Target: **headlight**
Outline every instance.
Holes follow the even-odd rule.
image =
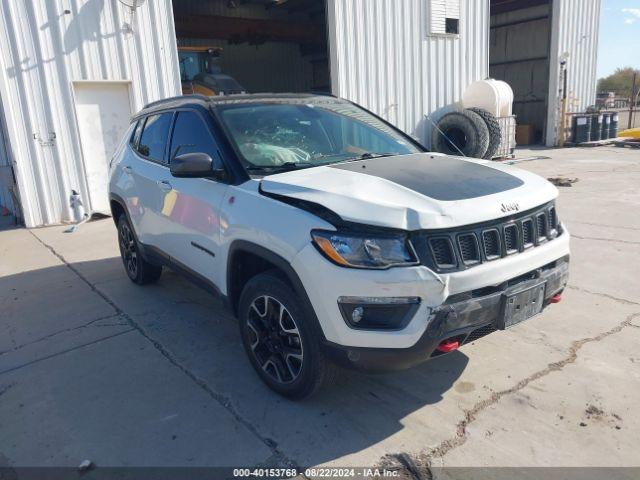
[[[362,234],[355,234],[317,230],[311,232],[315,246],[329,259],[340,266],[356,268],[377,269],[384,269],[396,266],[405,266],[416,265],[418,261],[413,249],[405,235],[373,236]]]

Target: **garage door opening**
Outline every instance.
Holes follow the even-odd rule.
[[[506,81],[514,90],[514,103],[513,108],[521,133],[518,139],[518,144],[536,144],[543,143],[546,136],[550,71],[551,21],[551,0],[491,0],[490,37],[490,77]]]
[[[271,92],[308,92],[327,93],[331,91],[327,39],[326,1],[321,0],[189,0],[174,2],[174,11],[183,93],[221,94]]]

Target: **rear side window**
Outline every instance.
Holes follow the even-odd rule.
[[[165,158],[165,151],[169,133],[173,113],[162,113],[164,114],[150,116],[146,119],[137,149],[140,154],[154,161],[162,163],[166,163]]]
[[[135,127],[132,134],[130,138],[130,144],[135,147],[137,144],[139,138],[144,124],[144,119],[140,119],[142,120],[138,120],[135,124]]]
[[[189,111],[179,111],[177,117],[172,138],[170,152],[170,158],[187,153],[195,153],[193,152],[207,153],[213,160],[216,168],[223,168],[219,158],[216,144],[210,132],[208,127],[200,115],[195,112]]]

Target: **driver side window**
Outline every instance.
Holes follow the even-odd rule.
[[[178,111],[170,147],[170,160],[176,156],[188,153],[207,153],[213,160],[214,168],[223,168],[222,164],[215,141],[206,124],[198,113],[191,111]]]

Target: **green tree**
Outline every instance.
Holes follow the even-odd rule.
[[[637,73],[636,88],[640,88],[640,70],[635,70],[631,67],[626,67],[622,68],[619,68],[612,74],[606,77],[599,79],[597,87],[598,92],[607,92],[611,91],[616,93],[616,95],[624,97],[630,97],[631,95],[633,78],[634,71]]]

